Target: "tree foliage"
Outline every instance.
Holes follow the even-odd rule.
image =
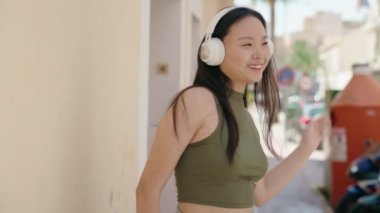
[[[270,10],[270,22],[269,20],[270,34],[271,38],[275,41],[275,32],[276,14],[276,2],[281,1],[283,1],[285,4],[292,0],[251,0],[253,4],[254,3],[260,1],[266,2],[269,6]]]
[[[292,50],[292,51],[287,61],[289,65],[290,64],[295,68],[305,73],[310,74],[313,72],[320,66],[321,62],[319,59],[317,50],[309,45],[304,41],[297,41],[293,43]]]

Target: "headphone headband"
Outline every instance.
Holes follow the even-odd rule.
[[[206,41],[211,38],[216,26],[221,18],[229,12],[234,9],[238,8],[240,7],[232,6],[231,7],[227,7],[221,10],[213,17],[208,26],[207,31],[205,37],[205,41]]]

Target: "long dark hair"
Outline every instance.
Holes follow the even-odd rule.
[[[237,122],[228,100],[228,88],[230,85],[230,79],[221,71],[219,66],[209,66],[200,59],[200,49],[199,47],[197,56],[198,66],[196,74],[193,84],[177,94],[170,105],[173,110],[173,119],[175,132],[177,135],[176,122],[176,114],[178,101],[183,93],[189,89],[195,87],[204,87],[210,90],[218,100],[223,112],[228,128],[228,143],[226,152],[229,162],[232,163],[239,141],[239,132]],[[274,149],[271,138],[271,127],[275,119],[275,117],[280,107],[279,95],[275,75],[276,75],[275,64],[272,58],[271,58],[265,70],[264,69],[262,80],[254,85],[254,91],[255,103],[263,106],[263,108],[267,125],[264,131],[264,138],[266,142],[266,145],[270,151],[276,158],[280,158]],[[266,29],[266,24],[264,19],[261,14],[251,9],[242,7],[239,7],[230,11],[220,19],[211,37],[216,37],[222,40],[227,34],[231,25],[248,16],[252,16],[258,19]],[[247,106],[247,88],[244,94],[244,102],[246,108]]]

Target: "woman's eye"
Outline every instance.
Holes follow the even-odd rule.
[[[262,44],[264,45],[268,45],[268,42],[267,41]]]
[[[243,44],[243,46],[252,46],[252,44],[250,43],[247,43]]]

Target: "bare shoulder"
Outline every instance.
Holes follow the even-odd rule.
[[[215,99],[213,93],[208,89],[204,87],[194,87],[185,91],[179,98],[177,104],[178,108],[177,109],[177,115],[186,119],[188,124],[192,125],[201,126],[205,121],[208,117],[217,115],[217,111]]]
[[[195,101],[199,100],[200,101],[212,100],[214,99],[213,94],[210,90],[204,87],[194,87],[192,88],[191,88],[186,91],[185,91],[183,95],[185,99],[190,99]]]
[[[181,98],[180,98],[187,109],[201,113],[201,112],[213,110],[216,108],[215,99],[213,93],[208,89],[204,87],[193,87],[184,92]]]

